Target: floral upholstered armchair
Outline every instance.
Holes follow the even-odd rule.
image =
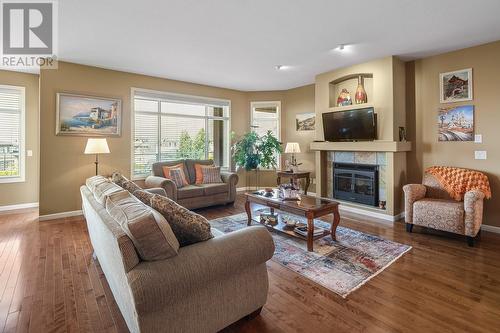
[[[405,185],[403,189],[405,196],[405,216],[406,228],[408,232],[412,232],[413,225],[418,225],[434,229],[465,235],[469,246],[473,246],[474,240],[480,229],[482,223],[483,211],[483,201],[485,194],[479,190],[470,190],[465,193],[462,201],[454,200],[443,187],[434,176],[426,173],[424,176],[422,184],[413,184]]]

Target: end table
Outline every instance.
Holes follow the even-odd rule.
[[[306,182],[304,189],[304,194],[307,195],[307,191],[310,184],[310,172],[300,171],[296,172],[284,171],[277,171],[277,185],[279,186],[281,183],[281,179],[282,177],[286,178],[290,178],[290,182],[294,184],[297,179],[305,178]]]

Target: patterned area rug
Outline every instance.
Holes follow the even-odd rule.
[[[305,240],[292,237],[277,231],[272,232],[276,248],[273,260],[345,298],[351,293],[382,271],[411,249],[410,246],[387,240],[347,228],[339,226],[336,233],[338,241],[334,241],[330,236],[326,236],[314,242],[314,252],[308,252]],[[247,219],[246,213],[220,218],[210,221],[211,225],[222,232],[227,233],[246,227]],[[331,224],[315,219],[315,225],[329,229]],[[291,219],[303,219],[296,216],[288,215]]]

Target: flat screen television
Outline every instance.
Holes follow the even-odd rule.
[[[376,121],[376,115],[372,106],[368,108],[365,108],[350,110],[325,113],[322,114],[323,119],[324,137],[325,141],[335,142],[342,141],[368,141],[375,140],[377,136],[376,130],[377,126]]]

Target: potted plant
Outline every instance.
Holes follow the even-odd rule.
[[[244,168],[247,172],[254,170],[256,171],[257,179],[257,189],[259,186],[258,176],[259,168],[262,167],[268,169],[277,167],[278,154],[283,153],[282,145],[272,133],[270,130],[262,136],[260,136],[255,132],[252,131],[245,134],[233,144],[232,148],[234,161],[238,169]]]

